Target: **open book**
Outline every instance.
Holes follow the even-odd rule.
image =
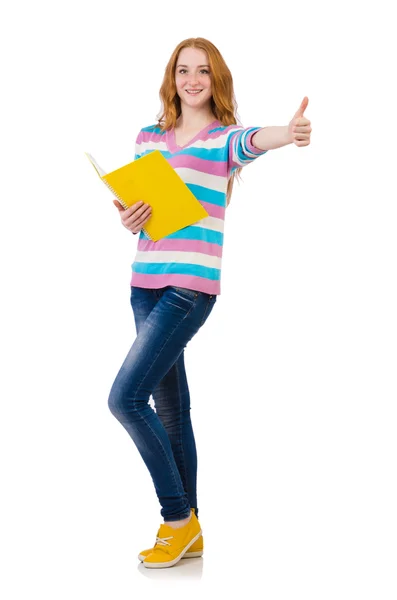
[[[142,229],[147,237],[153,241],[157,241],[162,238],[178,231],[183,228],[193,224],[209,215],[200,202],[165,158],[159,150],[154,150],[132,162],[125,165],[109,173],[105,172],[90,154],[85,153],[100,178],[118,199],[125,209],[142,200],[153,208],[151,216]]]

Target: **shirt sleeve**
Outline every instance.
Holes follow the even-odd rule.
[[[252,138],[255,133],[261,129],[261,127],[254,127],[242,128],[233,131],[228,138],[228,175],[232,174],[236,169],[248,165],[261,155],[265,154],[269,150],[261,150],[255,147],[252,143]]]
[[[135,153],[134,160],[136,160],[141,157],[143,153],[141,149],[142,135],[142,131],[141,129],[136,139],[135,146]]]

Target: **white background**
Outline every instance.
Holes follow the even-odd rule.
[[[87,2],[70,2],[19,2],[3,12],[0,41],[2,54],[1,137],[1,339],[2,345],[1,414],[1,595],[8,600],[31,598],[67,600],[195,597],[228,595],[276,600],[396,599],[396,421],[397,297],[396,274],[396,95],[392,91],[396,34],[387,2],[276,2]],[[112,382],[136,334],[129,298],[129,282],[138,239],[123,228],[112,198],[83,153],[90,152],[107,172],[133,160],[135,139],[140,128],[155,123],[161,107],[158,93],[166,64],[177,43],[191,36],[208,38],[219,48],[233,75],[239,117],[244,126],[287,125],[306,94],[313,134],[309,147],[290,146],[270,151],[245,168],[227,209],[221,294],[205,327],[191,340],[185,353],[199,463],[198,494],[205,549],[203,559],[182,560],[172,569],[147,570],[137,561],[137,552],[152,545],[162,519],[152,480],[130,437],[109,411],[107,401]]]

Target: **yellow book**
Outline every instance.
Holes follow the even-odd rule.
[[[193,224],[209,215],[202,205],[158,149],[147,154],[109,173],[105,173],[90,154],[85,153],[101,179],[108,187],[126,209],[141,200],[153,207],[151,216],[142,229],[151,241],[156,241],[183,228]]]

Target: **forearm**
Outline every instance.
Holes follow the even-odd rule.
[[[267,150],[276,149],[292,143],[287,126],[271,126],[269,127],[265,127],[256,132],[251,139],[252,144],[257,148],[263,150]]]

